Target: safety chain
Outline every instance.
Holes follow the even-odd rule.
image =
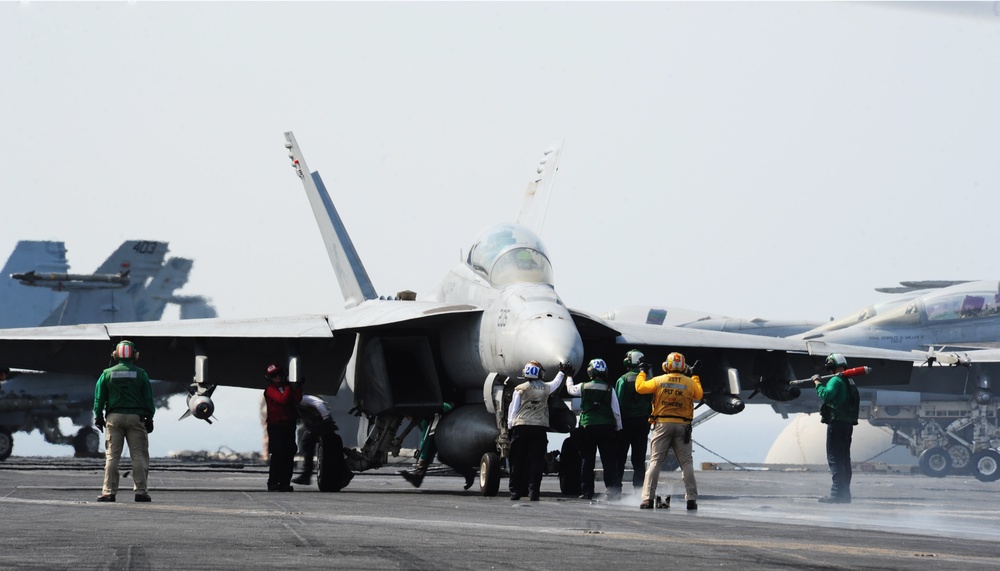
[[[692,439],[692,443],[696,444],[703,449],[711,454],[715,455],[725,461],[725,462],[742,470],[747,470],[747,468],[726,458],[701,444],[696,440]]]

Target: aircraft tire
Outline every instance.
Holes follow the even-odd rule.
[[[489,497],[497,496],[499,490],[501,477],[501,461],[499,455],[494,452],[488,452],[483,455],[481,459],[479,476],[480,484],[480,492],[482,496]]]
[[[0,461],[6,460],[11,455],[13,448],[13,438],[10,432],[4,428],[0,428]]]
[[[558,474],[561,494],[569,496],[576,496],[580,494],[581,490],[581,459],[578,448],[572,437],[565,439],[561,448],[559,463],[559,472]]]
[[[100,449],[101,438],[97,430],[92,427],[82,427],[73,440],[74,453],[75,457],[93,458],[102,456]]]
[[[922,473],[929,477],[944,477],[950,472],[952,463],[951,456],[945,448],[940,446],[936,446],[926,450],[920,454],[918,463]]]
[[[979,480],[983,482],[993,482],[1000,479],[1000,453],[991,449],[976,452],[972,457],[971,464],[973,475]]]

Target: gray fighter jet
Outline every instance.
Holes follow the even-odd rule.
[[[971,473],[982,481],[1000,480],[1000,425],[997,421],[1000,401],[994,394],[1000,368],[994,351],[980,351],[1000,347],[1000,281],[990,280],[962,282],[903,282],[903,287],[881,290],[899,293],[898,297],[878,306],[870,306],[850,316],[793,337],[810,341],[853,344],[914,351],[925,357],[926,366],[916,371],[911,383],[904,387],[889,387],[862,391],[870,399],[869,418],[873,424],[892,427],[895,443],[906,445],[918,457],[921,470],[928,476],[941,477],[951,473]]]
[[[801,330],[807,323],[736,319],[700,312],[662,307],[639,306],[615,310],[605,315],[612,320],[676,325],[681,327],[786,337],[819,343],[866,346],[915,352],[924,363],[905,385],[870,387],[863,376],[857,379],[862,398],[862,415],[874,425],[891,427],[895,443],[906,446],[918,458],[921,469],[927,476],[940,477],[953,473],[970,473],[984,481],[1000,480],[1000,432],[997,421],[1000,399],[995,398],[992,379],[1000,375],[1000,353],[981,351],[1000,347],[1000,281],[914,281],[876,291],[895,294],[891,299],[867,306],[839,319]],[[786,401],[756,398],[783,414],[818,411],[819,405],[814,392],[806,389],[800,398]]]
[[[294,172],[301,180],[345,298],[345,310],[335,314],[237,320],[223,319],[149,323],[108,323],[70,328],[0,330],[0,361],[21,367],[65,371],[94,371],[117,339],[128,338],[141,344],[147,369],[161,379],[186,380],[194,370],[197,389],[189,407],[195,418],[207,419],[214,410],[210,396],[213,383],[259,390],[259,374],[269,362],[286,362],[290,381],[308,380],[310,393],[335,394],[343,378],[353,391],[356,409],[373,423],[365,444],[348,457],[353,471],[379,467],[398,442],[396,433],[405,417],[428,416],[440,412],[445,399],[456,406],[438,422],[435,435],[441,461],[453,466],[480,466],[480,493],[496,495],[508,447],[503,408],[527,361],[538,360],[549,378],[559,369],[577,369],[590,358],[614,356],[636,347],[653,359],[663,359],[671,350],[680,350],[692,361],[708,363],[701,372],[708,407],[727,413],[742,411],[741,386],[787,400],[799,391],[790,389],[787,381],[816,373],[831,349],[848,355],[856,364],[873,366],[872,382],[905,383],[914,369],[910,353],[821,343],[818,350],[808,341],[613,322],[566,307],[553,285],[553,263],[538,237],[562,146],[552,145],[530,182],[516,219],[486,228],[435,290],[417,300],[414,294],[378,295],[318,174],[310,171],[291,132],[285,137]],[[568,431],[576,418],[562,400],[552,399],[552,430]],[[325,489],[323,462],[318,475],[320,490]]]

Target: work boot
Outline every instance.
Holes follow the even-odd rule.
[[[420,459],[417,464],[415,470],[409,471],[405,470],[400,472],[403,477],[415,487],[420,487],[425,476],[428,465],[428,461],[425,459]]]
[[[99,496],[97,499],[98,502],[115,502],[116,498],[115,494],[106,494]]]
[[[640,509],[652,509],[654,508],[654,504],[653,500],[646,500],[642,502],[641,502],[639,506]]]
[[[696,500],[687,500],[687,510],[692,511],[692,510],[696,510],[698,509]]]
[[[475,482],[476,470],[472,468],[467,468],[460,474],[465,478],[465,482],[463,488],[465,491],[471,488]]]
[[[151,502],[151,496],[147,494],[135,494],[134,501],[137,502]]]
[[[301,485],[311,485],[311,474],[307,473],[304,473],[298,477],[293,479],[292,482],[293,483]]]

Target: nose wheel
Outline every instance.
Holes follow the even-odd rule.
[[[498,495],[502,471],[502,464],[499,454],[492,452],[488,452],[483,455],[481,459],[479,475],[480,485],[480,491],[482,496],[491,497]]]

